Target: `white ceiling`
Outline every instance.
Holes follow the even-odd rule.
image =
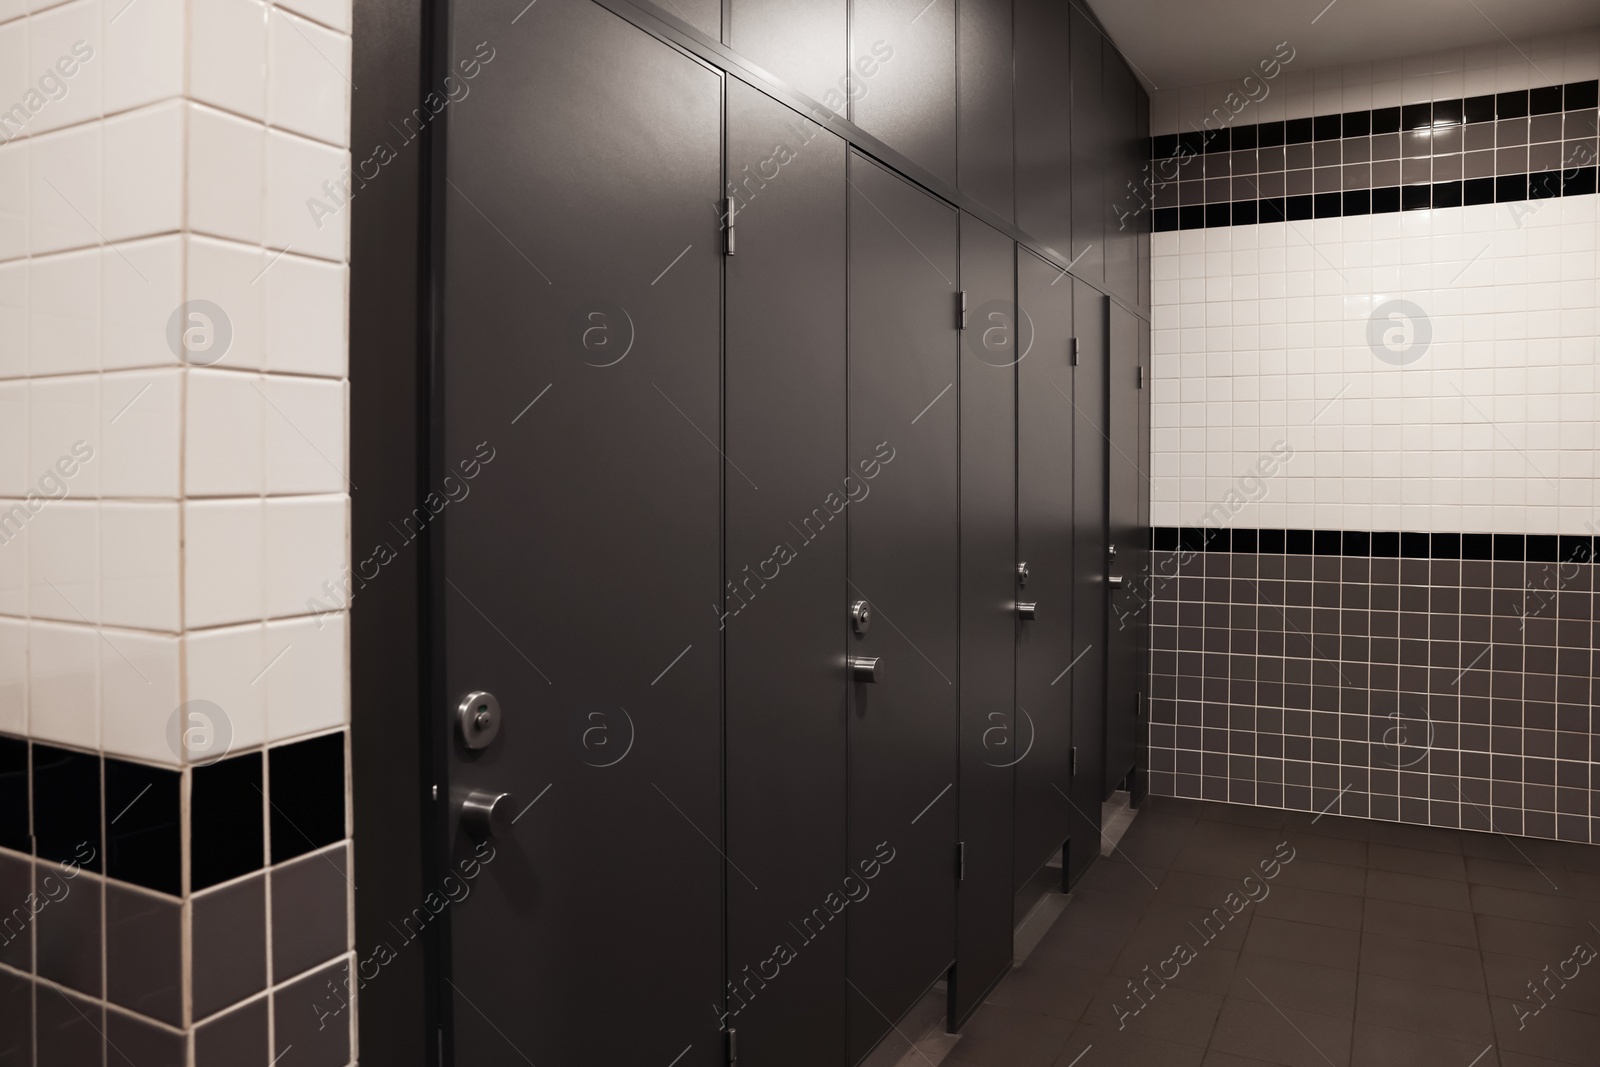
[[[1287,41],[1295,50],[1295,67],[1301,70],[1406,57],[1454,49],[1554,34],[1600,22],[1596,0],[1332,0],[1175,0],[1087,0],[1114,41],[1152,89],[1165,90],[1235,80],[1250,72],[1259,60],[1269,57],[1278,42]]]

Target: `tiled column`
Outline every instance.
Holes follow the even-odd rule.
[[[348,207],[340,190],[349,155],[350,0],[69,0],[0,0],[0,1066],[343,1066],[355,1059],[346,987],[352,873],[346,781],[347,651],[346,311]]]

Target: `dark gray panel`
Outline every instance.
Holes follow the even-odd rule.
[[[1070,260],[1072,217],[1072,85],[1068,61],[1070,54],[1068,7],[1053,0],[1015,0],[1015,154],[1016,220],[1019,227]]]
[[[721,409],[721,80],[714,72],[586,0],[546,0],[528,10],[494,62],[497,79],[451,120],[447,169],[439,465],[459,478],[476,471],[469,503],[444,512],[441,600],[446,694],[493,691],[505,714],[498,742],[478,753],[453,744],[447,802],[457,811],[468,789],[508,791],[521,818],[481,856],[470,905],[453,909],[448,978],[457,1063],[502,1063],[509,1041],[533,1062],[579,1065],[681,1060],[678,1067],[701,1067],[723,1059],[716,1006],[724,998],[721,659],[716,609],[722,585],[721,493],[752,492],[766,474],[723,461]],[[503,13],[469,5],[455,8],[457,40],[503,39]],[[448,861],[455,870],[475,862],[475,844],[456,825]]]
[[[1015,527],[1017,329],[1014,242],[965,213],[961,217],[961,283],[970,307],[960,355],[961,599],[960,693],[961,735],[959,802],[964,874],[958,888],[956,963],[951,980],[949,1016],[954,1024],[964,1019],[1009,967],[1012,953],[1012,825],[1014,766],[1020,754],[1014,704],[1016,622]]]
[[[1107,159],[1102,77],[1102,34],[1076,5],[1070,9],[1072,241],[1067,257],[1075,262],[1074,274],[1097,285],[1103,283],[1108,206],[1105,176]]]
[[[854,78],[851,118],[859,126],[951,186],[956,185],[956,45],[954,5],[923,0],[853,0],[850,59]]]
[[[871,602],[877,617],[867,634],[850,640],[851,655],[881,657],[885,676],[877,683],[850,686],[849,866],[887,855],[866,899],[848,908],[850,1007],[849,1061],[854,1063],[946,969],[953,958],[958,707],[958,345],[955,295],[959,260],[956,212],[854,153],[850,155],[850,460],[883,463],[870,496],[847,509],[851,593]]]
[[[1138,234],[1140,226],[1149,227],[1149,214],[1134,213],[1138,207],[1139,153],[1134,147],[1138,140],[1136,83],[1132,72],[1108,39],[1103,47],[1102,121],[1106,147],[1106,164],[1104,175],[1105,286],[1110,293],[1131,306],[1138,300]]]
[[[1152,341],[1150,323],[1142,318],[1137,324],[1142,385],[1138,398],[1138,463],[1140,470],[1138,497],[1138,528],[1133,539],[1138,559],[1137,597],[1138,670],[1144,697],[1139,717],[1139,730],[1136,742],[1132,803],[1139,804],[1148,790],[1148,764],[1150,717],[1149,675],[1150,671],[1152,603],[1154,594],[1151,541],[1151,523],[1150,502],[1152,370],[1151,355]]]
[[[203,1019],[267,987],[265,874],[194,897],[191,907],[191,930],[194,1018]]]
[[[958,6],[958,41],[959,53],[957,165],[959,188],[1008,220],[1013,219],[1013,69],[1011,0],[963,0]]]
[[[1106,539],[1108,430],[1107,411],[1107,321],[1109,300],[1084,283],[1074,283],[1074,326],[1079,348],[1079,361],[1074,373],[1074,658],[1081,656],[1072,672],[1074,741],[1077,752],[1077,771],[1073,777],[1072,846],[1069,857],[1068,880],[1073,882],[1098,857],[1100,846],[1100,805],[1103,798],[1106,701],[1107,569]]]
[[[1153,174],[1149,162],[1150,112],[1150,98],[1142,84],[1135,83],[1136,132],[1135,142],[1132,148],[1134,155],[1133,168],[1142,210],[1135,225],[1138,260],[1138,308],[1148,318],[1151,301],[1151,278],[1150,237],[1153,221]]]
[[[1032,346],[1019,365],[1017,454],[1017,557],[1028,564],[1031,575],[1017,597],[1038,603],[1036,619],[1019,624],[1017,644],[1017,730],[1030,744],[1029,754],[1017,764],[1015,886],[1019,891],[1061,846],[1069,834],[1073,681],[1085,663],[1073,660],[1073,516],[1074,406],[1072,355],[1074,284],[1059,269],[1028,253],[1018,259],[1019,305],[1032,332]]]
[[[728,169],[748,163],[752,171],[777,175],[751,193],[736,218],[737,254],[727,261],[726,401],[728,458],[759,479],[759,493],[734,474],[726,489],[727,575],[733,584],[726,597],[728,854],[736,869],[728,878],[728,1026],[738,1028],[740,1057],[775,1067],[843,1063],[845,1035],[845,931],[842,921],[792,927],[838,889],[847,857],[845,838],[845,518],[804,521],[831,496],[863,482],[846,455],[846,188],[844,143],[746,85],[728,82]],[[779,980],[763,990],[759,976],[780,944],[793,953]]]
[[[1142,606],[1145,602],[1140,580],[1148,548],[1148,535],[1140,529],[1140,497],[1145,496],[1146,470],[1139,462],[1141,436],[1139,370],[1141,320],[1114,302],[1110,308],[1108,536],[1119,552],[1109,571],[1124,578],[1122,588],[1110,590],[1108,628],[1105,791],[1113,790],[1132,769],[1136,760],[1142,695],[1147,685],[1142,656]]]
[[[106,884],[106,996],[113,1003],[174,1026],[183,1026],[183,916],[180,902],[129,889],[113,881]]]
[[[848,24],[848,0],[731,0],[729,24],[730,40],[733,50],[771,73],[775,78],[843,116],[854,79],[870,85],[870,79],[850,69],[847,54]],[[876,73],[875,60],[863,66]]]

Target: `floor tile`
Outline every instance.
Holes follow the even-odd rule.
[[[1268,895],[1257,904],[1257,915],[1328,926],[1359,930],[1362,924],[1363,901],[1360,896],[1327,892],[1284,885],[1271,887]]]
[[[1336,1016],[1354,1016],[1358,973],[1348,970],[1263,956],[1246,955],[1241,957],[1229,995],[1237,999],[1274,1003],[1280,1007]]]
[[[1462,881],[1466,878],[1466,865],[1461,855],[1430,850],[1406,848],[1385,844],[1371,844],[1369,848],[1367,865],[1372,868],[1399,872],[1435,878],[1451,878]]]
[[[1359,968],[1361,972],[1407,981],[1441,986],[1479,993],[1485,992],[1485,982],[1478,952],[1473,948],[1419,941],[1372,933],[1363,935],[1361,958]]]
[[[1399,937],[1474,948],[1478,943],[1478,935],[1471,913],[1456,910],[1368,898],[1364,912],[1363,931],[1384,936]]]
[[[1254,921],[1244,948],[1246,954],[1261,955],[1355,971],[1358,964],[1361,934],[1357,931],[1272,918],[1262,916]]]
[[[1359,976],[1356,1017],[1358,1022],[1400,1030],[1479,1042],[1480,1046],[1494,1039],[1495,1027],[1489,1016],[1489,999],[1482,993],[1423,984],[1369,973]]]
[[[1398,1030],[1365,1023],[1358,1020],[1355,1027],[1350,1067],[1468,1067],[1498,1067],[1499,1062],[1492,1045]]]
[[[1338,1018],[1290,1009],[1279,1009],[1270,1004],[1229,998],[1224,1006],[1211,1043],[1212,1048],[1291,1067],[1345,1067],[1349,1063],[1352,1022],[1347,1018]]]
[[[1472,905],[1465,880],[1444,879],[1374,868],[1367,871],[1366,897],[1381,900],[1461,911],[1472,911]]]
[[[1127,1030],[1096,1026],[1079,1025],[1070,1034],[1062,1051],[1052,1067],[1198,1067],[1206,1053],[1201,1047],[1146,1038]]]

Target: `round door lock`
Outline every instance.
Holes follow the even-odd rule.
[[[1018,582],[1019,586],[1025,586],[1030,575],[1029,565],[1025,562],[1019,562],[1016,567]]]
[[[869,603],[864,600],[857,600],[852,603],[850,611],[852,626],[855,634],[862,635],[869,631],[872,619],[872,613]]]
[[[457,721],[462,740],[468,749],[477,750],[485,748],[495,740],[500,730],[501,714],[499,703],[493,694],[482,691],[473,691],[463,699],[457,709]]]

